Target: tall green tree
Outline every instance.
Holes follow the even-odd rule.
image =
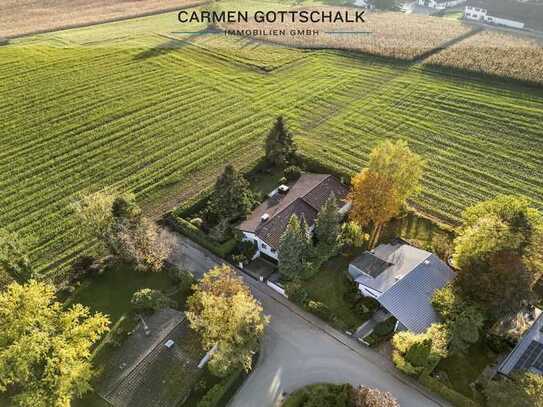
[[[15,233],[11,233],[4,229],[0,229],[0,274],[5,274],[21,282],[25,281],[32,276],[32,269],[31,264],[27,255],[27,249],[26,245]]]
[[[315,225],[315,236],[318,242],[316,250],[319,255],[323,257],[328,258],[336,254],[340,246],[341,224],[341,215],[338,210],[338,202],[334,195],[332,194],[321,208],[318,214]]]
[[[278,250],[279,272],[289,279],[300,278],[304,271],[305,262],[309,254],[307,249],[309,248],[307,227],[304,220],[300,221],[296,215],[292,215],[285,231],[281,237]]]
[[[373,229],[368,246],[373,247],[377,242],[384,224],[398,214],[408,198],[412,197],[420,191],[423,172],[425,164],[424,160],[410,149],[405,141],[400,140],[396,142],[386,141],[377,145],[371,152],[368,166],[353,178],[350,196],[352,206],[350,218],[361,226],[372,225]]]
[[[432,301],[432,304],[441,317],[444,325],[448,332],[448,347],[451,354],[465,353],[471,345],[479,341],[481,332],[485,319],[484,315],[478,307],[465,301],[458,292],[454,285],[450,284],[435,291]]]
[[[99,313],[92,315],[87,307],[77,304],[66,308],[60,303],[55,301],[55,288],[51,285],[30,280],[28,284],[22,285],[15,283],[10,284],[5,291],[0,293],[0,393],[5,393],[10,397],[12,405],[26,407],[69,407],[72,398],[81,396],[91,388],[90,382],[93,372],[91,361],[91,348],[108,329],[109,322],[106,316]]]
[[[463,215],[463,224],[454,243],[453,261],[460,270],[456,283],[464,296],[469,300],[478,304],[493,317],[498,318],[510,312],[515,312],[535,300],[534,287],[543,274],[543,215],[531,206],[527,198],[512,196],[499,196],[494,199],[477,204],[467,209]]]
[[[296,146],[293,140],[293,136],[287,127],[282,116],[279,116],[276,121],[273,127],[268,134],[265,145],[265,153],[266,159],[271,165],[278,166],[285,166],[290,163],[296,152]]]
[[[218,223],[222,220],[230,221],[244,217],[250,212],[254,204],[254,195],[250,189],[248,181],[231,165],[227,165],[222,173],[217,180],[207,208],[207,217],[209,222],[214,225]]]
[[[187,300],[188,308],[186,314],[192,328],[201,335],[203,348],[208,351],[216,348],[210,360],[210,368],[216,375],[223,376],[235,368],[242,368],[248,372],[251,368],[252,357],[258,347],[258,343],[269,321],[263,314],[263,308],[252,295],[248,287],[232,268],[224,265],[210,269],[194,288],[194,294]]]

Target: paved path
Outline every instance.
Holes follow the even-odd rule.
[[[325,382],[363,384],[389,391],[398,399],[402,407],[450,406],[423,389],[415,382],[400,374],[388,359],[335,330],[314,316],[304,311],[261,283],[246,276],[246,282],[251,286],[253,294],[263,305],[265,313],[271,316],[271,323],[266,332],[259,360],[255,369],[231,401],[230,407],[270,407],[279,405],[282,393],[289,393],[307,384]],[[176,234],[176,248],[175,253],[170,260],[174,263],[189,268],[198,276],[213,266],[224,262],[187,239]]]

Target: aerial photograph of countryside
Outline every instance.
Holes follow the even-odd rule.
[[[543,407],[543,0],[0,0],[0,407]]]

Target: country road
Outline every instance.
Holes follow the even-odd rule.
[[[450,405],[431,394],[395,369],[390,361],[378,353],[361,345],[350,337],[335,330],[314,316],[304,311],[278,294],[262,283],[246,277],[246,281],[251,287],[254,296],[261,302],[265,313],[272,318],[264,339],[259,360],[254,370],[230,402],[230,407],[270,407],[279,405],[283,392],[289,393],[308,384],[323,382],[362,384],[367,385],[391,392],[398,400],[402,407],[447,406]],[[222,261],[191,241],[177,234],[172,234],[176,243],[174,253],[169,260],[173,263],[190,270],[198,277]]]

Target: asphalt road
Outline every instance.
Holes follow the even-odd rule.
[[[323,382],[362,384],[391,392],[398,400],[402,407],[448,406],[447,402],[442,401],[422,388],[415,382],[399,373],[388,359],[333,329],[312,315],[307,313],[278,294],[265,285],[246,276],[246,281],[252,288],[253,294],[262,304],[266,314],[272,317],[266,333],[257,366],[231,401],[230,407],[265,407],[278,406],[284,392],[289,393],[308,384]],[[189,240],[175,234],[176,249],[169,261],[190,270],[198,277],[222,261]]]

